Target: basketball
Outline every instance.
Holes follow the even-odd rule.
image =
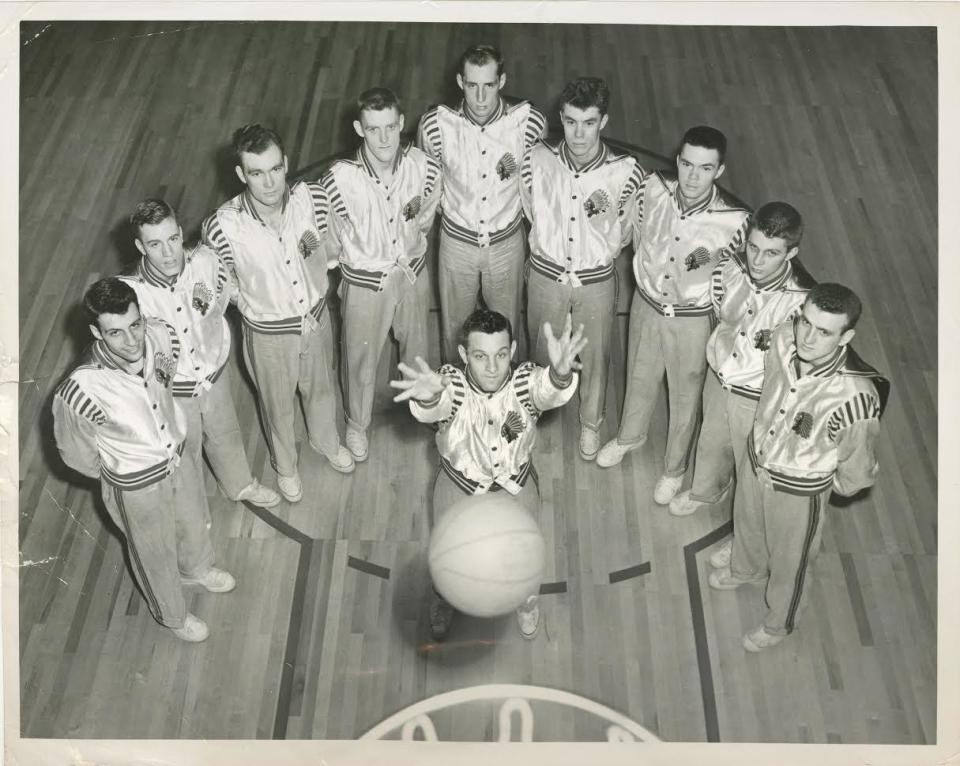
[[[457,610],[475,617],[494,617],[512,612],[531,595],[538,592],[544,574],[545,558],[545,542],[536,522],[524,508],[504,491],[463,498],[448,509],[432,532],[429,545],[429,570],[436,590]]]

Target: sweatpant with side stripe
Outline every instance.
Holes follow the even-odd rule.
[[[525,256],[525,238],[522,226],[505,239],[483,247],[470,244],[451,236],[441,226],[438,257],[438,277],[443,341],[442,346],[443,362],[459,364],[460,360],[457,349],[460,331],[464,322],[476,307],[478,290],[488,308],[504,315],[511,323],[514,339],[519,339],[524,334],[520,322]]]
[[[342,373],[347,425],[356,430],[364,431],[369,427],[374,401],[376,376],[379,360],[391,328],[400,347],[400,361],[416,368],[415,357],[419,356],[428,361],[428,333],[430,294],[430,281],[428,272],[425,268],[411,285],[402,269],[396,268],[385,277],[383,291],[377,291],[343,281],[340,288],[341,306],[343,316],[342,337],[343,369]]]
[[[187,439],[186,450],[200,451],[201,445],[209,460],[215,476],[227,497],[235,501],[238,494],[253,481],[230,387],[229,369],[224,369],[210,389],[195,397],[178,397],[177,402],[187,417]]]
[[[298,468],[295,438],[296,393],[300,392],[311,446],[329,458],[337,454],[340,444],[336,421],[336,385],[333,370],[333,343],[328,309],[323,309],[317,329],[301,334],[269,334],[253,331],[244,325],[243,339],[244,359],[256,386],[273,467],[282,476],[293,476]]]
[[[102,495],[108,512],[125,537],[133,573],[152,615],[160,624],[172,628],[182,627],[187,613],[180,576],[200,576],[214,565],[214,553],[206,523],[208,512],[198,465],[185,449],[178,469],[161,480],[142,489],[122,490],[101,480]]]
[[[544,323],[549,322],[554,335],[562,333],[567,314],[571,314],[573,333],[581,323],[588,342],[579,355],[582,365],[579,392],[580,399],[579,416],[581,425],[598,431],[605,416],[606,392],[613,335],[618,285],[616,272],[603,281],[577,286],[560,283],[530,268],[527,286],[528,303],[527,315],[532,361],[541,366],[549,366],[548,344],[543,329]]]
[[[695,470],[691,488],[691,499],[710,504],[719,502],[735,478],[738,466],[747,458],[747,440],[753,425],[758,401],[723,389],[714,372],[708,371],[703,392],[703,419],[696,450]]]
[[[711,332],[709,316],[687,316],[665,317],[655,310],[635,291],[630,310],[625,394],[617,440],[620,445],[637,445],[645,442],[660,386],[666,373],[669,412],[667,437],[663,473],[674,478],[683,475],[687,468],[701,407],[701,398],[707,368],[706,357],[706,344]]]
[[[734,532],[731,565],[731,574],[740,579],[756,579],[769,572],[765,595],[768,612],[764,619],[764,625],[769,633],[784,635],[792,632],[809,590],[813,562],[819,550],[824,516],[830,493],[829,489],[812,496],[797,495],[763,486],[758,479],[749,459],[742,460],[739,469],[733,510]]]

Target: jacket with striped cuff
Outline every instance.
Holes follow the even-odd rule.
[[[381,181],[361,146],[353,159],[337,161],[321,179],[325,209],[319,212],[327,220],[331,253],[338,253],[343,278],[346,282],[376,290],[381,289],[384,275],[399,265],[412,277],[423,270],[427,241],[426,236],[432,226],[442,190],[441,166],[414,146],[405,146],[398,151],[389,186]]]
[[[564,141],[554,146],[541,141],[525,155],[521,168],[521,198],[524,211],[531,224],[530,238],[531,268],[561,283],[586,284],[607,279],[613,274],[614,261],[629,240],[637,190],[642,182],[644,171],[632,156],[617,153],[602,142],[598,157],[583,167],[576,166]]]
[[[742,255],[734,254],[724,258],[713,272],[711,286],[711,301],[718,323],[707,342],[705,358],[725,389],[754,400],[760,399],[764,375],[764,354],[769,347],[773,329],[799,314],[808,290],[816,283],[795,259],[786,262],[784,272],[762,286],[754,282]]]
[[[257,211],[248,190],[225,203],[206,219],[202,227],[203,241],[214,249],[236,281],[238,288],[238,306],[246,326],[253,331],[270,334],[300,334],[310,323],[309,314],[316,320],[322,312],[328,284],[325,244],[327,221],[319,212],[327,209],[320,184],[299,182],[285,191],[281,229],[279,233],[266,224]]]
[[[180,348],[176,330],[161,319],[145,317],[145,354],[143,374],[132,374],[120,368],[101,341],[94,342],[79,364],[58,387],[53,398],[54,431],[56,443],[65,463],[81,473],[125,490],[141,489],[164,478],[176,469],[186,434],[186,418],[173,396],[173,383]]]
[[[705,200],[686,211],[681,203],[676,172],[656,171],[646,176],[637,195],[633,240],[634,250],[633,273],[641,298],[664,316],[708,316],[712,313],[710,289],[712,272],[722,258],[742,249],[750,211],[716,186]]]
[[[578,375],[575,371],[565,379],[559,379],[550,367],[539,367],[529,361],[515,368],[496,392],[487,393],[474,383],[466,371],[452,365],[441,366],[439,374],[449,377],[450,382],[439,397],[432,403],[409,402],[410,410],[417,420],[427,423],[440,423],[436,441],[442,465],[455,481],[459,477],[467,481],[458,482],[468,493],[481,494],[497,484],[516,495],[529,473],[529,466],[536,441],[536,424],[543,411],[561,406],[570,400],[577,388]]]
[[[161,318],[176,329],[180,343],[180,354],[173,385],[174,396],[193,397],[203,394],[203,381],[215,382],[227,362],[231,348],[231,334],[223,313],[237,289],[228,276],[225,266],[212,249],[202,244],[186,255],[182,272],[175,277],[166,277],[155,270],[144,256],[133,275],[119,277],[136,291],[142,314]]]
[[[443,166],[442,227],[448,235],[470,244],[484,246],[508,237],[520,227],[522,214],[519,193],[519,167],[525,152],[546,134],[546,117],[527,101],[513,102],[501,98],[495,112],[484,125],[474,122],[462,105],[455,109],[444,105],[433,107],[423,114],[419,125],[418,146]]]
[[[801,376],[794,338],[795,320],[781,325],[773,334],[770,351],[766,354],[764,383],[752,431],[748,440],[748,454],[755,470],[762,468],[767,472],[778,490],[801,495],[817,494],[831,488],[842,495],[851,495],[873,484],[878,470],[875,447],[880,425],[879,421],[889,393],[889,382],[874,369],[865,363],[848,346],[841,346],[832,356]]]

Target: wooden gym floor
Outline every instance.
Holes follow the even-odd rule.
[[[621,711],[667,741],[929,743],[936,740],[937,510],[937,38],[932,29],[207,22],[33,22],[22,25],[20,151],[20,660],[22,736],[52,738],[355,738],[389,715],[432,694],[483,683],[526,683],[572,691]],[[565,80],[583,73],[605,77],[614,93],[606,134],[667,157],[686,126],[707,122],[725,131],[731,143],[724,185],[754,206],[775,198],[792,202],[807,219],[801,259],[818,279],[845,282],[863,295],[866,308],[854,345],[894,383],[879,449],[881,476],[874,490],[845,507],[831,506],[806,612],[794,637],[762,656],[747,656],[738,641],[764,613],[759,589],[717,594],[706,587],[707,556],[729,530],[729,506],[677,520],[650,499],[662,463],[665,405],[659,407],[649,445],[607,472],[578,458],[575,408],[545,416],[536,460],[542,492],[541,522],[550,554],[542,633],[532,642],[522,642],[512,620],[460,620],[446,645],[428,642],[425,507],[437,461],[431,433],[388,398],[394,358],[384,354],[369,461],[344,478],[303,448],[304,502],[263,512],[229,502],[209,483],[218,559],[240,582],[228,597],[191,592],[190,608],[209,622],[212,637],[202,646],[182,644],[153,622],[132,583],[116,531],[107,524],[94,486],[63,468],[51,440],[50,394],[78,355],[88,335],[75,307],[87,283],[125,268],[136,255],[123,221],[137,200],[159,194],[177,206],[189,236],[207,212],[237,189],[224,147],[233,128],[251,120],[273,125],[285,136],[291,168],[305,168],[353,145],[348,115],[354,94],[376,83],[392,87],[405,99],[408,129],[430,103],[453,96],[455,57],[476,40],[498,43],[507,54],[508,93],[533,99],[556,122],[555,99]],[[254,472],[273,484],[251,390],[234,354],[235,393]],[[624,333],[631,289],[625,256],[604,439],[614,433],[623,394]],[[489,738],[489,716],[439,717],[441,739]],[[537,719],[537,739],[589,738],[579,723],[558,716]]]

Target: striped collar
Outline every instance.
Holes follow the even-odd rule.
[[[584,173],[592,171],[606,163],[609,155],[609,150],[606,144],[601,140],[600,143],[600,150],[595,158],[586,164],[581,166],[576,165],[566,144],[565,140],[561,140],[558,149],[558,155],[562,163],[570,170],[575,173]]]
[[[793,276],[792,260],[785,261],[785,266],[778,275],[771,277],[767,282],[762,284],[755,281],[750,274],[746,259],[739,253],[734,253],[733,258],[746,277],[755,288],[761,292],[768,293],[776,292],[782,289]]]
[[[362,142],[357,151],[357,161],[372,179],[380,181],[380,177],[376,171],[372,163],[367,156],[365,142]],[[410,146],[401,144],[398,148],[391,169],[391,174],[395,174],[403,158],[409,150]]]
[[[693,206],[688,208],[680,192],[679,180],[673,194],[676,205],[683,215],[691,215],[702,212],[713,206],[719,195],[719,191],[716,185],[712,186],[711,191],[705,198]]]
[[[790,345],[790,359],[792,363],[793,370],[797,378],[804,377],[815,377],[824,378],[829,377],[835,374],[844,366],[847,356],[847,345],[841,345],[826,359],[815,366],[811,367],[807,373],[802,374],[800,370],[800,360],[797,354],[795,340]],[[794,326],[798,320],[795,317]]]
[[[465,102],[461,99],[459,110],[459,114],[471,123],[479,127],[483,128],[501,118],[506,112],[506,106],[502,97],[498,97],[498,102],[496,110],[486,122],[481,123],[474,119],[466,108]]]
[[[186,264],[186,257],[184,254],[184,261],[180,271],[177,275],[171,276],[167,276],[155,269],[145,256],[142,256],[138,268],[138,275],[149,284],[156,287],[171,287],[175,285]]]
[[[469,365],[465,365],[464,371],[466,380],[471,389],[475,392],[484,395],[491,396],[502,391],[507,384],[512,379],[515,367],[511,364],[510,368],[502,383],[496,391],[486,391],[474,380]]]
[[[248,188],[245,188],[243,192],[240,196],[240,205],[242,210],[250,215],[256,220],[261,223],[265,223],[256,208],[253,197]],[[281,213],[284,213],[290,198],[290,186],[287,184],[282,198]]]

